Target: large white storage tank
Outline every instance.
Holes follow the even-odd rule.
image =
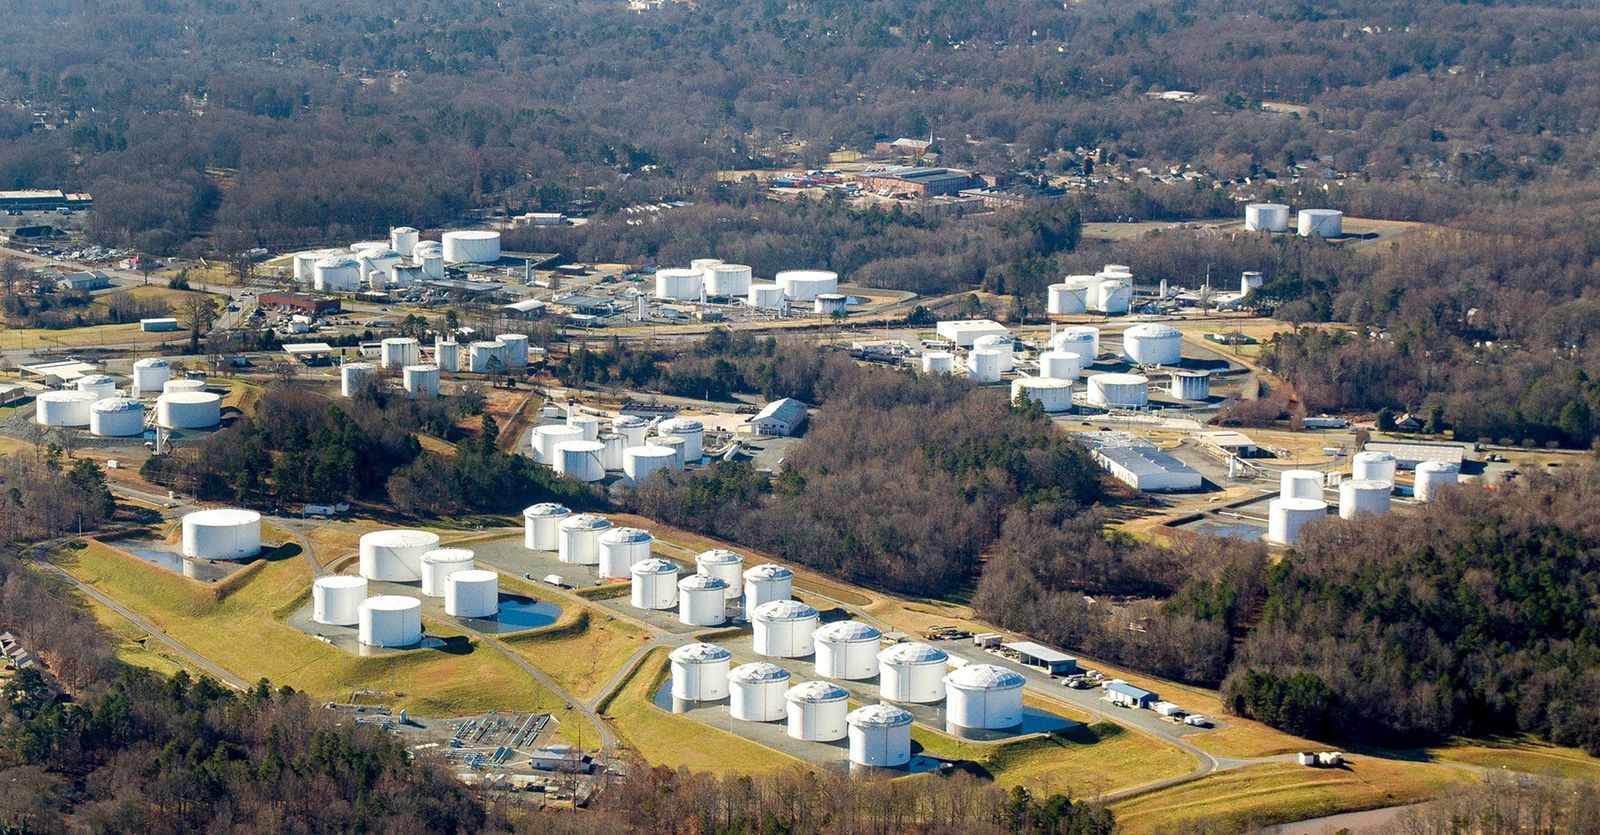
[[[1024,677],[1017,672],[990,664],[971,664],[952,671],[944,679],[947,694],[946,717],[948,724],[964,729],[997,730],[1020,726],[1022,719]]]
[[[611,430],[623,436],[626,440],[625,447],[645,446],[651,422],[637,415],[623,414],[612,418],[610,422]]]
[[[1394,485],[1397,463],[1395,457],[1390,453],[1378,451],[1363,451],[1352,457],[1352,479],[1361,480],[1382,481]]]
[[[672,609],[678,602],[677,582],[679,573],[679,566],[669,561],[656,558],[650,558],[634,564],[631,569],[630,603],[636,608],[658,610]]]
[[[503,361],[507,368],[514,369],[526,368],[529,360],[529,338],[526,334],[512,333],[503,333],[495,338],[505,346]]]
[[[44,391],[35,398],[35,420],[39,425],[66,427],[84,427],[91,425],[92,415],[91,407],[100,399],[95,393],[72,390]]]
[[[157,423],[163,427],[170,429],[197,429],[217,426],[220,422],[221,396],[207,392],[177,392],[157,397]]]
[[[1005,351],[993,348],[975,349],[968,351],[967,358],[968,377],[975,382],[982,383],[991,383],[1000,382],[1003,364],[1009,355],[1009,350]]]
[[[654,537],[648,532],[634,527],[616,527],[601,533],[596,540],[599,554],[598,572],[601,577],[613,579],[628,579],[632,576],[631,569],[637,563],[651,558],[651,547]]]
[[[448,615],[464,618],[489,618],[498,614],[498,574],[492,571],[477,569],[452,571],[445,579],[445,610]]]
[[[233,560],[256,556],[261,550],[260,524],[261,516],[257,511],[229,508],[220,508],[190,512],[182,517],[181,551],[184,556],[196,559],[217,560]]]
[[[847,736],[848,692],[838,686],[827,682],[810,681],[792,687],[786,692],[787,732],[790,737],[800,740],[824,742],[842,739]]]
[[[1072,383],[1067,380],[1045,377],[1023,377],[1011,382],[1011,398],[1014,403],[1021,396],[1038,403],[1046,413],[1058,413],[1068,411],[1072,405]]]
[[[475,554],[471,549],[455,548],[438,548],[424,553],[420,558],[421,564],[420,568],[422,591],[425,596],[440,597],[445,596],[446,580],[451,573],[475,568]]]
[[[1039,357],[1040,369],[1040,376],[1048,378],[1071,381],[1076,380],[1080,377],[1084,362],[1082,357],[1076,352],[1051,350],[1041,353]]]
[[[483,230],[459,230],[442,233],[441,240],[443,257],[446,262],[455,263],[491,263],[499,260],[501,256],[501,236],[499,232]]]
[[[557,473],[586,482],[595,482],[603,479],[605,472],[602,460],[604,445],[597,441],[574,440],[557,443],[554,452],[554,468]]]
[[[1148,405],[1148,380],[1144,375],[1117,373],[1102,373],[1089,376],[1087,380],[1087,401],[1092,405],[1104,408],[1142,408]]]
[[[838,273],[824,270],[788,270],[779,272],[774,276],[774,281],[788,300],[799,302],[814,301],[819,294],[838,294]]]
[[[359,624],[361,605],[367,597],[368,581],[362,577],[343,575],[329,575],[316,578],[313,585],[313,620],[318,623],[347,626]]]
[[[687,418],[675,418],[664,421],[658,425],[657,432],[662,438],[677,437],[684,439],[684,463],[698,463],[703,456],[703,444],[704,426],[700,421]]]
[[[437,242],[423,241],[418,244],[414,257],[421,266],[424,274],[428,278],[438,280],[446,277],[445,263],[441,247]]]
[[[814,633],[818,625],[819,613],[814,607],[796,600],[776,600],[761,605],[752,612],[751,617],[754,627],[754,650],[757,654],[774,657],[800,658],[814,653]]]
[[[934,703],[945,699],[944,677],[949,659],[948,654],[936,647],[921,642],[905,642],[888,647],[879,653],[880,671],[880,693],[883,698],[895,701],[911,703]]]
[[[422,640],[421,619],[421,601],[412,597],[397,595],[381,595],[369,598],[361,603],[358,612],[358,639],[361,644],[376,647],[403,647],[418,644]]]
[[[683,577],[677,581],[679,621],[684,624],[694,626],[717,626],[726,622],[726,600],[727,584],[719,578],[701,574],[692,574]]]
[[[89,427],[92,435],[107,437],[132,437],[142,435],[144,427],[145,409],[141,401],[124,397],[110,397],[94,401],[90,406]]]
[[[1087,312],[1087,298],[1088,290],[1086,286],[1067,283],[1051,284],[1047,289],[1047,312],[1052,315],[1063,315],[1082,314]]]
[[[604,469],[608,472],[622,471],[624,465],[627,440],[625,436],[612,432],[601,432],[598,436],[598,441],[602,446],[601,462]]]
[[[1050,344],[1053,351],[1077,354],[1081,360],[1081,368],[1088,368],[1099,354],[1099,329],[1091,326],[1072,326],[1063,329],[1052,338]]]
[[[784,719],[787,713],[787,701],[785,697],[792,677],[788,670],[768,662],[751,662],[732,669],[728,675],[730,687],[730,712],[733,718],[745,721],[766,722]]]
[[[733,264],[717,264],[702,268],[703,284],[706,296],[725,297],[741,297],[749,295],[753,272],[749,266]]]
[[[655,298],[676,301],[695,301],[701,298],[703,286],[703,279],[700,271],[692,268],[661,268],[655,274]]]
[[[652,474],[659,471],[673,469],[677,454],[676,450],[665,446],[651,444],[631,447],[625,450],[623,472],[628,481],[634,485],[639,485]]]
[[[420,345],[417,339],[409,337],[392,337],[383,339],[380,344],[380,364],[385,369],[401,369],[408,365],[418,364],[420,360]]]
[[[403,387],[410,397],[414,399],[429,399],[438,398],[440,391],[440,369],[437,365],[425,364],[405,366],[403,370]]]
[[[313,273],[313,287],[318,291],[332,293],[356,293],[360,288],[362,272],[360,262],[355,258],[341,255],[324,258],[315,262]]]
[[[460,367],[460,345],[456,340],[439,339],[435,341],[434,352],[434,362],[443,372],[452,373],[458,372]]]
[[[1301,529],[1307,524],[1327,516],[1327,505],[1325,501],[1309,498],[1291,498],[1276,498],[1269,503],[1269,527],[1267,537],[1269,542],[1281,545],[1297,545]]]
[[[1303,237],[1335,238],[1342,236],[1342,212],[1337,210],[1323,209],[1303,209],[1297,214],[1298,234]]]
[[[751,613],[760,606],[773,601],[790,599],[792,595],[794,574],[790,569],[771,563],[764,563],[752,567],[744,572],[744,611]]]
[[[1345,519],[1354,519],[1361,515],[1381,515],[1390,511],[1392,485],[1385,481],[1351,479],[1344,481],[1339,485],[1339,515]]]
[[[1098,296],[1097,310],[1108,315],[1122,315],[1128,312],[1131,304],[1132,292],[1132,286],[1131,281],[1121,278],[1103,278],[1097,286]]]
[[[531,446],[535,461],[551,466],[555,466],[557,446],[564,443],[583,440],[583,430],[579,427],[575,427],[562,424],[549,424],[535,427],[531,436]]]
[[[1181,332],[1167,325],[1155,323],[1145,323],[1132,326],[1125,331],[1123,337],[1124,354],[1130,363],[1141,365],[1178,365],[1181,361]]]
[[[716,577],[728,584],[726,596],[730,600],[741,596],[743,584],[743,571],[744,557],[736,552],[724,549],[712,549],[696,555],[696,569],[698,573]]]
[[[776,284],[766,283],[756,283],[751,285],[747,299],[747,305],[754,308],[763,309],[780,309],[784,307],[784,290]]]
[[[563,519],[558,525],[558,558],[563,563],[586,565],[594,565],[598,563],[598,536],[611,527],[610,521],[600,516],[589,514],[578,514]]]
[[[362,277],[373,290],[385,289],[389,270],[399,264],[401,258],[400,254],[387,247],[364,250],[356,256],[360,267]]]
[[[571,515],[571,510],[557,503],[539,503],[523,509],[525,531],[524,542],[526,548],[533,550],[554,551],[558,549],[559,522]]]
[[[1004,334],[988,334],[975,338],[971,350],[993,350],[1000,353],[1000,369],[1002,373],[1011,371],[1015,363],[1015,341],[1011,336]]]
[[[341,365],[341,395],[345,397],[353,397],[374,382],[378,368],[373,364],[365,362],[349,362]]]
[[[1325,477],[1320,471],[1298,469],[1283,471],[1280,476],[1280,497],[1323,500]]]
[[[858,708],[847,715],[850,761],[856,765],[885,768],[900,767],[909,763],[911,755],[911,729],[914,717],[905,709],[890,705],[876,704]]]
[[[729,693],[729,670],[732,654],[723,647],[706,643],[693,643],[676,648],[670,654],[672,682],[671,691],[674,698],[686,701],[717,701],[727,697]]]
[[[170,379],[164,385],[161,393],[197,392],[206,390],[206,384],[204,380],[198,379]]]
[[[88,374],[78,379],[75,384],[76,390],[91,393],[100,399],[112,397],[117,394],[117,378],[103,374]]]
[[[359,542],[359,574],[371,580],[394,582],[410,582],[420,580],[422,555],[439,547],[440,539],[438,535],[427,531],[403,529],[390,529],[370,532],[361,536]]]
[[[133,363],[133,373],[132,394],[136,397],[162,393],[165,384],[171,377],[171,366],[166,360],[159,358],[143,358]]]
[[[879,673],[878,650],[882,635],[881,631],[867,624],[856,621],[839,621],[818,627],[813,634],[817,674],[825,677],[849,680],[873,679]]]
[[[391,228],[389,244],[390,248],[402,256],[409,257],[413,255],[421,235],[417,229],[405,226]]]
[[[1175,399],[1186,401],[1199,402],[1209,399],[1209,386],[1210,374],[1206,371],[1176,371],[1172,373],[1169,385],[1169,395]]]
[[[313,285],[315,273],[314,269],[317,262],[334,255],[342,254],[342,250],[325,249],[297,253],[292,256],[292,274],[295,283],[304,286]]]
[[[1250,203],[1245,206],[1245,231],[1286,232],[1289,227],[1290,206],[1276,203]]]
[[[1435,500],[1442,488],[1454,486],[1459,482],[1459,467],[1453,463],[1440,461],[1422,461],[1415,467],[1414,478],[1414,496],[1419,501],[1427,502]]]
[[[468,349],[469,371],[473,373],[487,373],[493,370],[500,370],[510,368],[506,363],[506,355],[507,347],[504,342],[496,340],[476,341],[469,344]]]
[[[930,351],[924,353],[921,358],[922,372],[930,374],[949,374],[954,372],[955,355],[946,351]]]

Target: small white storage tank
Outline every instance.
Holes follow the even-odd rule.
[[[611,419],[611,430],[622,435],[626,440],[625,448],[646,445],[650,422],[640,416],[624,414]]]
[[[538,503],[523,509],[525,533],[524,542],[526,548],[533,550],[554,551],[558,549],[559,523],[571,515],[571,511],[564,506],[556,503]]]
[[[924,373],[950,374],[954,372],[955,355],[946,351],[930,351],[924,353],[921,358],[921,366]]]
[[[686,701],[717,701],[727,697],[729,693],[729,670],[732,654],[723,647],[706,643],[694,643],[678,647],[670,653],[672,682],[671,691],[674,698]]]
[[[1441,461],[1422,461],[1414,469],[1414,495],[1417,500],[1425,502],[1432,501],[1438,497],[1438,491],[1442,488],[1454,486],[1459,483],[1459,467],[1453,463]]]
[[[1125,331],[1123,337],[1124,355],[1132,364],[1147,365],[1178,365],[1181,361],[1181,332],[1167,325],[1155,323],[1145,323],[1132,326]]]
[[[1320,471],[1298,469],[1283,471],[1280,476],[1280,497],[1323,500],[1325,477]]]
[[[498,574],[492,571],[477,569],[468,569],[451,572],[445,579],[445,610],[448,615],[464,618],[486,618],[495,616],[498,612]]]
[[[437,365],[425,364],[405,366],[403,370],[403,387],[410,397],[417,399],[432,399],[439,397],[440,377],[440,369]]]
[[[425,552],[420,559],[420,568],[422,592],[425,596],[442,597],[446,592],[446,579],[451,573],[475,568],[475,554],[471,549],[457,548],[439,548]]]
[[[497,371],[510,368],[506,363],[506,344],[498,340],[490,341],[476,341],[469,344],[468,351],[469,371],[473,373],[489,373],[492,368]],[[494,368],[497,361],[499,368]]]
[[[948,654],[936,647],[921,642],[905,642],[888,647],[879,653],[880,671],[880,694],[884,699],[912,703],[934,703],[945,699],[944,677],[949,659]]]
[[[598,563],[598,536],[611,527],[611,523],[603,517],[591,514],[577,514],[563,519],[558,526],[558,558],[563,563],[586,565],[594,565]]]
[[[726,599],[727,584],[719,578],[701,574],[690,574],[677,581],[679,620],[683,624],[695,626],[717,626],[726,622]]]
[[[1378,451],[1363,451],[1352,457],[1352,479],[1363,480],[1381,481],[1394,484],[1397,463],[1395,457],[1390,453]]]
[[[123,397],[110,397],[91,402],[90,407],[89,429],[92,435],[107,437],[132,437],[141,435],[144,429],[145,411],[143,404],[135,399]]]
[[[356,293],[360,288],[362,272],[360,263],[356,258],[341,255],[324,258],[315,262],[313,270],[313,286],[317,291],[332,293]]]
[[[856,765],[886,768],[903,766],[909,763],[911,755],[911,732],[913,717],[908,711],[891,705],[877,704],[858,708],[847,715],[850,761]]]
[[[421,619],[421,601],[415,598],[399,595],[381,595],[369,598],[360,604],[358,615],[358,639],[361,644],[378,647],[403,647],[418,644],[422,640]]]
[[[1100,281],[1097,287],[1098,297],[1097,310],[1108,315],[1119,315],[1127,313],[1131,304],[1132,286],[1130,281],[1120,278],[1107,278]]]
[[[434,362],[443,372],[454,373],[458,372],[460,367],[460,347],[458,342],[454,340],[439,339],[435,341],[434,352]]]
[[[678,592],[677,585],[679,570],[677,565],[669,561],[657,558],[649,558],[634,564],[630,570],[631,578],[631,603],[635,608],[659,610],[671,609],[678,604]]]
[[[340,378],[340,387],[341,395],[345,397],[353,397],[374,381],[378,369],[374,364],[365,362],[349,362],[341,365]]]
[[[361,605],[367,597],[368,581],[362,577],[343,575],[329,575],[316,578],[313,585],[313,620],[318,623],[347,626],[359,624]]]
[[[613,579],[628,579],[632,576],[631,569],[637,563],[651,558],[652,535],[641,529],[629,527],[614,527],[600,534],[597,539],[599,573],[601,577]]]
[[[1087,378],[1087,401],[1092,405],[1108,408],[1144,408],[1148,403],[1148,380],[1144,375],[1117,373],[1103,373],[1091,375]]]
[[[385,369],[401,369],[408,365],[418,364],[420,359],[420,344],[415,338],[405,337],[392,337],[383,339],[380,346],[380,364]]]
[[[625,450],[623,471],[629,482],[635,485],[640,484],[652,474],[658,471],[673,469],[677,453],[674,449],[659,445],[632,446]]]
[[[597,441],[574,440],[561,442],[555,445],[554,454],[554,469],[557,473],[586,482],[594,482],[602,480],[605,472],[601,459],[605,446]]]
[[[1249,203],[1245,209],[1245,231],[1254,231],[1283,232],[1288,230],[1290,209],[1287,205],[1275,203]]]
[[[1196,402],[1209,400],[1209,371],[1176,371],[1172,373],[1169,385],[1169,395],[1175,399]]]
[[[1040,367],[1040,376],[1048,378],[1072,381],[1080,377],[1084,362],[1080,354],[1069,351],[1052,350],[1041,353],[1039,357]]]
[[[1000,381],[1002,373],[1001,369],[1008,353],[995,348],[975,349],[969,351],[967,355],[968,378],[979,383],[994,383]]]
[[[704,426],[700,421],[687,418],[675,418],[661,422],[657,428],[657,434],[663,438],[676,437],[682,438],[684,442],[683,456],[685,464],[699,462],[703,456],[703,444]]]
[[[1252,291],[1264,285],[1264,277],[1262,273],[1258,271],[1245,271],[1241,273],[1241,288],[1240,292],[1241,296],[1246,296]]]
[[[361,536],[359,542],[359,574],[367,579],[391,582],[408,582],[420,580],[422,555],[439,547],[440,539],[438,535],[427,531],[403,529],[392,529],[370,532]]]
[[[655,298],[676,301],[695,301],[702,297],[703,279],[700,270],[692,268],[660,268],[655,274]]]
[[[836,294],[838,290],[838,273],[824,270],[789,270],[777,272],[773,280],[788,300],[799,302],[814,301],[820,294]]]
[[[809,681],[792,687],[786,692],[787,732],[790,737],[800,740],[824,742],[842,739],[847,736],[848,692],[829,682]]]
[[[1061,283],[1050,285],[1047,289],[1047,312],[1052,315],[1063,315],[1082,314],[1087,312],[1087,304],[1088,288],[1082,284]]]
[[[785,697],[792,675],[783,668],[768,662],[751,662],[732,669],[728,675],[730,687],[730,712],[733,718],[745,721],[766,722],[784,719],[787,714],[787,701]]]
[[[743,573],[744,587],[744,609],[746,613],[752,613],[761,606],[772,601],[788,600],[792,597],[794,573],[789,569],[772,563],[764,563],[749,568]]]
[[[343,254],[342,250],[325,249],[297,253],[292,256],[292,273],[294,282],[299,285],[308,286],[314,283],[315,266],[317,262],[334,255]]]
[[[114,397],[117,393],[117,378],[102,374],[89,374],[79,378],[75,384],[76,391],[93,393],[99,399]]]
[[[182,517],[181,553],[186,557],[210,560],[234,560],[255,556],[261,552],[260,522],[262,517],[257,511],[229,508],[219,508],[190,512]]]
[[[653,444],[673,450],[674,454],[672,468],[679,471],[684,470],[686,461],[685,456],[686,442],[684,438],[674,435],[672,436],[658,436],[652,440]]]
[[[754,652],[764,656],[796,658],[812,655],[814,651],[813,636],[818,624],[819,612],[813,607],[797,600],[776,600],[758,606],[750,615],[754,628]]]
[[[1011,387],[1011,398],[1014,403],[1019,396],[1038,402],[1046,413],[1057,413],[1068,411],[1072,405],[1072,383],[1067,380],[1045,377],[1023,377],[1013,381]]]
[[[1018,727],[1022,720],[1024,677],[1017,672],[990,664],[971,664],[954,670],[944,677],[947,694],[946,717],[948,724],[967,729],[996,730]]]
[[[988,334],[975,338],[971,350],[979,350],[990,349],[1001,352],[1000,369],[1002,373],[1012,371],[1015,361],[1015,342],[1011,336],[1003,334]]]
[[[725,297],[742,297],[748,295],[752,279],[752,271],[750,266],[720,263],[702,268],[703,284],[706,296]]]
[[[837,315],[842,316],[848,314],[848,297],[837,293],[821,293],[816,296],[814,303],[814,314],[822,316],[832,316]]]
[[[1327,505],[1325,501],[1308,498],[1279,498],[1271,501],[1269,505],[1269,527],[1267,538],[1269,542],[1281,545],[1293,545],[1297,543],[1302,528],[1309,523],[1325,517],[1327,513]]]
[[[194,392],[207,390],[205,380],[195,379],[170,379],[163,386],[162,393]]]
[[[442,249],[435,249],[427,251],[422,250],[423,245],[432,242],[422,242],[418,247],[418,252],[415,256],[422,268],[424,275],[431,279],[443,279],[446,275],[444,259],[442,255]]]
[[[1301,209],[1297,216],[1298,234],[1303,237],[1335,238],[1342,236],[1342,212],[1337,210],[1323,209]]]
[[[457,230],[443,233],[441,237],[443,260],[452,263],[491,263],[499,260],[501,256],[501,236],[499,232],[483,230]]]
[[[1081,368],[1088,368],[1099,354],[1099,329],[1091,326],[1072,326],[1063,329],[1051,339],[1051,350],[1076,354],[1081,358]]]
[[[220,422],[221,396],[207,392],[180,392],[171,394],[164,394],[157,398],[157,423],[167,429],[197,429],[217,426]]]
[[[159,358],[144,358],[133,363],[133,373],[132,394],[136,397],[161,393],[165,384],[171,377],[171,366],[166,360]]]
[[[816,657],[816,670],[818,675],[835,679],[856,680],[873,678],[879,674],[878,653],[882,632],[867,624],[856,621],[839,621],[818,627],[813,634]]]
[[[84,427],[90,425],[92,417],[91,406],[102,398],[94,393],[71,390],[44,391],[35,398],[35,422],[41,425],[67,427]]]
[[[712,549],[696,555],[696,573],[704,574],[722,579],[727,585],[726,596],[730,600],[740,597],[742,593],[744,557],[736,552],[724,549]]]
[[[1364,480],[1352,480],[1343,481],[1339,486],[1340,499],[1339,506],[1339,515],[1346,520],[1353,519],[1360,515],[1381,515],[1390,511],[1392,485],[1387,481]]]
[[[411,257],[420,238],[420,234],[417,229],[405,226],[391,228],[389,244],[390,248],[402,256]]]
[[[498,335],[495,339],[505,346],[503,358],[503,362],[507,368],[514,369],[526,368],[529,360],[529,338],[526,334],[512,333],[506,333]]]
[[[747,305],[754,308],[765,309],[781,309],[784,305],[784,290],[776,284],[766,283],[753,283],[750,288],[747,300]]]
[[[612,432],[601,432],[598,436],[598,442],[602,444],[601,465],[607,472],[622,471],[627,441],[625,436]]]

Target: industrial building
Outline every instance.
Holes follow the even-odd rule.
[[[1142,709],[1146,709],[1159,700],[1159,696],[1155,693],[1121,681],[1112,681],[1105,686],[1106,699],[1114,704],[1121,706]]]
[[[308,315],[317,316],[340,312],[342,308],[340,298],[301,293],[277,292],[261,293],[257,301],[261,308],[296,312]]]
[[[108,275],[101,270],[92,270],[62,276],[56,280],[57,288],[64,291],[89,291],[110,288],[112,285]]]
[[[753,434],[765,436],[791,436],[804,426],[807,419],[807,404],[793,398],[783,398],[769,403],[747,422]]]
[[[1363,446],[1364,451],[1386,453],[1393,456],[1395,464],[1402,469],[1413,469],[1419,464],[1426,461],[1435,461],[1453,464],[1459,467],[1465,456],[1465,447],[1461,445],[1402,442],[1370,441]]]
[[[1004,326],[992,320],[981,319],[979,320],[950,320],[937,323],[936,332],[940,338],[948,341],[961,348],[971,348],[976,340],[983,336],[994,335],[1006,336],[1009,332]]]
[[[307,365],[322,365],[330,362],[335,352],[334,348],[326,342],[311,342],[309,343],[287,343],[283,345],[283,350],[292,359]]]
[[[1202,444],[1223,455],[1243,457],[1253,457],[1259,453],[1259,448],[1255,441],[1242,433],[1225,430],[1200,432],[1198,436]]]
[[[1105,432],[1076,433],[1075,437],[1087,446],[1097,463],[1119,480],[1139,490],[1147,492],[1176,492],[1200,490],[1204,480],[1198,471],[1145,440],[1125,433]]]
[[[973,175],[967,171],[947,168],[897,165],[869,167],[857,174],[847,175],[850,180],[859,184],[863,190],[886,196],[899,195],[910,195],[923,198],[944,195],[955,195],[973,184]]]
[[[1052,675],[1063,676],[1075,674],[1078,668],[1076,658],[1032,641],[1003,642],[1002,647],[1018,654],[1020,663],[1042,668]]]
[[[73,209],[89,207],[92,203],[92,196],[87,193],[65,193],[60,190],[31,189],[0,191],[0,210],[9,211],[40,211],[66,208]]]

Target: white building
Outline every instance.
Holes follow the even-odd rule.
[[[790,436],[800,429],[807,420],[807,404],[793,398],[783,398],[769,403],[759,412],[748,421],[752,434],[764,436]]]
[[[992,320],[983,319],[981,320],[951,320],[937,323],[936,330],[938,336],[953,343],[958,347],[971,348],[975,340],[985,335],[997,335],[1004,336],[1009,333],[1004,326]]]

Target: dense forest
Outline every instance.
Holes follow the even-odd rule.
[[[757,337],[748,332],[718,328],[684,351],[640,346],[613,339],[597,350],[580,343],[550,370],[567,386],[626,387],[655,390],[670,395],[724,401],[735,393],[758,394],[767,399],[794,397],[810,404],[823,400],[835,380],[848,373],[853,363],[839,355],[817,352],[814,341],[808,338]]]

